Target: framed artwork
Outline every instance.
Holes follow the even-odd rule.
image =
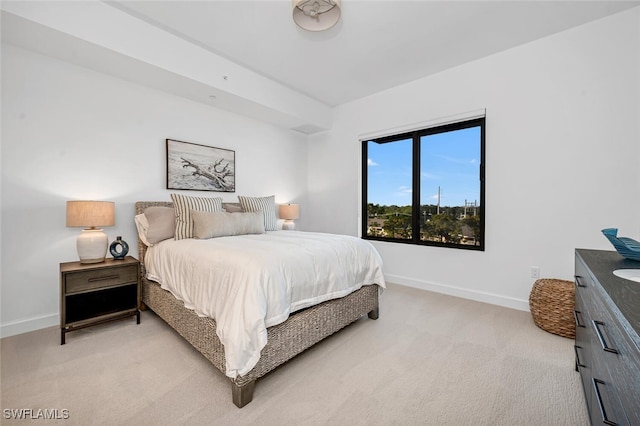
[[[211,191],[224,192],[235,192],[235,151],[169,139],[166,139],[167,183],[167,189]]]

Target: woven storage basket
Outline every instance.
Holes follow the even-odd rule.
[[[534,321],[537,326],[544,330],[554,334],[569,338],[575,338],[574,308],[575,304],[575,290],[574,283],[570,281],[555,279],[539,279],[534,284],[530,294],[529,300],[530,310]]]

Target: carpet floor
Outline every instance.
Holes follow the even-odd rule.
[[[2,339],[0,343],[2,424],[129,425],[429,425],[577,425],[590,425],[579,376],[574,370],[573,340],[550,334],[536,327],[529,313],[391,284],[380,298],[380,318],[375,321],[364,317],[257,381],[253,401],[240,410],[232,404],[229,380],[153,313],[145,310],[140,325],[129,319],[68,333],[66,345],[59,345],[59,328],[53,327]],[[11,410],[32,409],[31,416],[46,415],[42,410],[67,419],[14,419]]]

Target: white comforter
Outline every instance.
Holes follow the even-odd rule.
[[[351,236],[291,231],[276,231],[263,234],[215,238],[206,240],[190,239],[164,241],[148,249],[145,258],[147,277],[157,282],[199,315],[215,318],[217,325],[217,334],[225,347],[226,375],[232,378],[248,373],[258,362],[261,350],[267,343],[267,328],[285,321],[292,312],[331,299],[342,297],[358,289],[363,285],[374,284],[385,287],[381,258],[373,246],[367,241]]]

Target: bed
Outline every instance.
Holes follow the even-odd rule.
[[[377,319],[379,314],[378,301],[379,294],[384,286],[384,279],[380,278],[377,282],[367,283],[349,294],[310,306],[301,305],[302,309],[292,312],[285,321],[266,327],[266,344],[259,353],[259,358],[250,370],[231,377],[232,401],[237,407],[241,408],[252,401],[256,380],[325,338],[366,315],[372,319]],[[222,373],[229,376],[228,365],[225,358],[225,348],[216,331],[218,326],[213,318],[196,313],[196,310],[185,307],[185,302],[176,298],[171,291],[162,288],[159,283],[149,279],[145,261],[148,247],[139,237],[138,244],[141,266],[142,300],[143,309],[150,309],[154,312],[211,362]],[[173,202],[157,201],[140,201],[135,204],[136,215],[143,214],[148,207],[173,207]],[[282,235],[291,231],[278,231]]]

